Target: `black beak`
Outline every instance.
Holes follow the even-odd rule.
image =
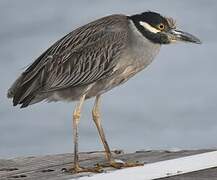
[[[200,44],[202,43],[198,38],[193,35],[189,33],[174,29],[170,30],[170,32],[171,36],[172,34],[172,39],[178,41],[190,42],[193,43]]]

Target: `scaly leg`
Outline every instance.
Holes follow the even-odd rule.
[[[82,106],[85,99],[85,95],[83,95],[80,99],[80,100],[75,109],[73,113],[73,132],[74,148],[74,168],[76,172],[80,170],[81,170],[80,165],[79,167],[78,156],[78,127],[80,119],[81,111]]]
[[[100,171],[99,167],[90,168],[86,168],[80,167],[79,163],[78,150],[78,127],[80,119],[81,114],[81,110],[83,103],[85,99],[85,95],[83,95],[80,99],[73,113],[73,132],[74,148],[74,164],[73,168],[64,171],[76,173],[83,172],[101,172],[101,169]]]
[[[104,131],[101,124],[100,115],[99,109],[100,103],[99,105],[100,101],[100,96],[97,96],[95,102],[92,112],[92,116],[96,126],[99,133],[99,135],[104,147],[106,155],[106,158],[110,163],[111,159],[111,152],[108,144],[105,137]]]
[[[92,112],[93,119],[97,128],[99,135],[104,147],[106,155],[106,159],[108,160],[109,164],[109,166],[120,169],[121,168],[125,167],[129,167],[140,166],[144,164],[138,163],[126,163],[122,161],[118,160],[116,160],[112,159],[111,154],[111,152],[108,144],[105,137],[104,131],[101,124],[100,115],[100,110],[99,112],[100,106],[100,95],[98,96],[96,96],[96,98]],[[100,165],[103,167],[107,167],[107,165]]]

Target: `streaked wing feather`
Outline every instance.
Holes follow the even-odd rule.
[[[95,33],[94,41],[89,41],[88,44],[76,49],[75,51],[69,51],[67,50],[57,57],[60,61],[54,65],[52,65],[53,68],[51,69],[47,78],[47,82],[45,88],[44,86],[43,92],[52,91],[63,88],[79,86],[89,84],[100,79],[107,77],[113,73],[113,70],[117,62],[116,60],[120,55],[122,49],[125,48],[125,45],[127,37],[127,33],[126,28],[125,30],[115,31],[104,31],[103,36],[100,31],[98,39]],[[52,59],[51,64],[55,63]],[[65,52],[67,52],[67,56],[64,55]],[[50,66],[50,63],[47,63],[47,66]]]
[[[58,41],[48,49],[27,68],[9,90],[8,93],[8,97],[14,97],[13,101],[14,105],[21,104],[27,106],[30,102],[38,93],[57,90],[63,88],[79,86],[91,83],[100,79],[105,78],[111,74],[117,62],[116,60],[120,55],[120,53],[125,46],[128,34],[128,28],[127,17],[123,15],[112,15],[100,19],[90,23],[73,31]]]
[[[122,41],[124,37],[123,32],[118,35],[113,33],[108,35],[110,39],[108,41],[106,37],[102,38],[92,45],[82,49],[79,53],[72,54],[67,61],[65,59],[63,64],[58,64],[57,69],[61,69],[60,74],[58,70],[53,69],[50,74],[48,80],[51,84],[45,88],[44,91],[51,91],[62,88],[78,86],[92,83],[93,82],[106,77],[113,73],[113,70],[116,64],[116,60],[120,54],[121,50],[124,46]],[[66,68],[70,66],[72,68]],[[51,83],[51,79],[54,81]],[[76,63],[75,65],[74,60]],[[115,46],[112,45],[115,44]]]

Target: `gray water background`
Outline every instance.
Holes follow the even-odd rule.
[[[46,0],[42,1],[30,0],[0,0],[0,7],[0,158],[7,157],[72,152],[73,148],[72,135],[72,124],[71,119],[74,103],[40,103],[25,109],[20,109],[16,107],[12,107],[12,103],[6,97],[7,89],[15,79],[29,64],[58,39],[73,29],[100,17],[115,13],[133,14],[149,10],[157,11],[164,15],[170,16],[176,19],[179,28],[197,35],[203,41],[203,45],[187,44],[178,44],[162,47],[160,54],[150,66],[122,86],[114,89],[103,96],[102,106],[103,124],[111,149],[123,149],[127,151],[133,151],[141,149],[165,149],[178,148],[182,149],[213,148],[217,147],[217,38],[217,0],[211,0],[142,0],[111,0],[107,1],[95,0],[72,1],[68,0]],[[81,151],[98,150],[102,149],[96,130],[91,120],[91,107],[94,100],[90,100],[85,103],[80,126],[80,134],[79,147]]]

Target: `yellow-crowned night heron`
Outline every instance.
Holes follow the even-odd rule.
[[[175,21],[171,18],[164,17],[157,13],[148,11],[143,13],[130,16],[122,15],[113,15],[101,18],[77,29],[71,32],[55,43],[38,58],[21,74],[8,91],[8,97],[13,99],[13,106],[21,104],[21,108],[23,108],[43,100],[54,101],[79,101],[73,113],[74,158],[74,166],[72,170],[76,172],[82,172],[90,169],[80,168],[78,161],[78,126],[80,118],[81,110],[84,100],[89,98],[96,97],[95,103],[92,112],[93,119],[97,128],[106,152],[106,157],[111,166],[118,168],[128,166],[134,166],[134,164],[118,163],[112,159],[110,150],[103,131],[100,120],[99,107],[100,96],[109,90],[123,83],[150,64],[158,53],[162,44],[169,44],[178,41],[197,43],[201,43],[199,39],[190,34],[176,29]]]

